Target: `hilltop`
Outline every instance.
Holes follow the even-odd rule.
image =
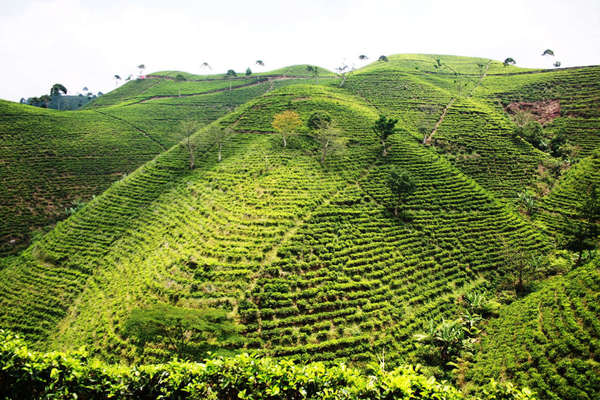
[[[117,169],[109,157],[98,157],[99,164],[128,174],[105,179],[86,192],[97,196],[19,253],[3,260],[0,269],[0,327],[22,333],[35,349],[70,351],[85,345],[93,355],[109,362],[149,363],[169,359],[169,347],[159,341],[139,344],[123,333],[133,312],[161,302],[188,310],[221,309],[240,327],[242,340],[225,346],[229,352],[250,351],[262,356],[284,357],[300,362],[349,362],[358,366],[384,358],[387,366],[424,363],[416,337],[431,325],[462,318],[466,299],[478,294],[496,300],[498,320],[486,315],[479,328],[489,338],[477,338],[477,354],[461,376],[480,386],[480,376],[514,380],[534,387],[542,398],[552,398],[556,388],[544,389],[535,374],[497,360],[498,354],[514,353],[504,327],[520,318],[520,310],[544,302],[561,286],[582,291],[577,268],[569,273],[575,257],[564,253],[564,268],[530,280],[530,294],[515,293],[508,299],[501,297],[515,272],[510,257],[554,258],[566,218],[579,219],[580,192],[599,182],[598,149],[600,142],[600,67],[547,70],[522,69],[486,59],[435,55],[398,55],[365,66],[342,79],[322,70],[318,80],[303,65],[248,77],[203,76],[167,71],[150,74],[148,79],[131,82],[95,100],[82,111],[61,113],[2,103],[15,117],[3,122],[14,138],[2,151],[14,153],[21,136],[39,140],[38,122],[23,122],[27,111],[63,134],[78,130],[65,128],[67,119],[77,126],[93,118],[111,122],[110,129],[144,140],[145,158],[139,157]],[[305,125],[314,112],[328,113],[347,145],[320,162],[321,149]],[[412,176],[416,189],[403,203],[406,219],[393,214],[398,200],[389,189],[388,178],[392,168],[402,168]],[[284,149],[271,124],[275,115],[285,110],[297,112],[304,126]],[[386,158],[372,128],[381,113],[399,119]],[[189,169],[189,148],[177,127],[184,119],[194,119],[202,125],[190,139],[196,154],[196,168]],[[209,131],[230,128],[220,162]],[[126,138],[108,149],[117,160],[133,153]],[[37,157],[17,156],[10,169],[35,164]],[[9,175],[25,188],[33,186],[27,172]],[[19,203],[15,194],[2,201],[7,216]],[[536,211],[524,209],[517,195],[530,195]],[[115,136],[91,128],[102,146]],[[452,377],[442,364],[427,369],[428,373]],[[17,220],[7,225],[25,232],[33,222]],[[527,134],[536,119],[543,122],[538,138]],[[598,318],[597,305],[586,305],[586,319]],[[595,282],[597,263],[580,270]],[[33,181],[50,181],[52,175],[42,168]],[[557,312],[565,302],[550,303],[548,315]],[[564,368],[552,374],[575,374],[567,360]],[[598,331],[586,328],[585,333],[595,344]],[[576,390],[595,388],[591,377]],[[537,335],[525,327],[521,340]],[[67,148],[73,137],[50,148]],[[74,197],[67,189],[62,189],[64,202]],[[527,117],[529,125],[521,124],[515,114]],[[586,293],[591,304],[598,300],[593,292]],[[83,174],[76,179],[95,182]],[[88,154],[75,148],[69,154]],[[582,360],[595,351],[582,352]]]

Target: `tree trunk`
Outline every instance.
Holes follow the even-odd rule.
[[[190,142],[190,138],[188,135],[187,145],[190,157],[190,169],[193,170],[195,166],[195,162],[194,155],[193,147]]]
[[[286,140],[286,136],[284,135],[282,135],[283,141],[283,147],[285,148],[287,144]]]
[[[222,145],[220,142],[218,145],[218,162],[221,162],[222,160]]]
[[[396,205],[394,208],[394,214],[397,218],[398,214],[398,208]]]
[[[386,144],[384,140],[381,140],[382,148],[383,146],[383,150],[382,154],[384,158],[385,157],[387,156],[387,151]]]
[[[327,149],[329,142],[327,141],[324,146],[321,158],[321,164],[324,164],[326,156],[327,150]]]

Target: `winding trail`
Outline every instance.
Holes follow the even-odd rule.
[[[433,137],[444,120],[445,116],[446,116],[449,109],[454,103],[458,97],[452,97],[449,102],[445,107],[440,117],[429,135],[425,136],[422,143],[425,145],[430,145]],[[482,84],[483,80],[487,75],[491,61],[490,59],[485,67],[485,71],[481,75],[479,80],[475,86],[474,86],[466,97],[471,97],[476,89]]]
[[[162,150],[166,152],[167,148],[161,142],[154,138],[145,131],[128,121],[124,119],[104,112],[96,110],[93,110],[96,112],[100,114],[120,121],[125,123],[133,128],[142,134],[143,136],[159,145]]]

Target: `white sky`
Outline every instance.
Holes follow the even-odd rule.
[[[17,101],[22,97],[38,96],[48,92],[53,83],[62,83],[74,94],[86,86],[93,92],[107,92],[115,87],[114,74],[126,76],[137,71],[136,66],[144,62],[148,72],[171,69],[201,74],[200,65],[206,60],[216,73],[231,68],[243,72],[247,66],[257,71],[254,61],[264,59],[266,71],[293,64],[311,63],[332,69],[343,62],[353,63],[359,54],[367,54],[372,60],[382,54],[413,53],[431,53],[486,57],[500,60],[512,56],[520,67],[551,67],[553,59],[541,57],[543,49],[552,48],[563,66],[600,64],[600,0],[594,0],[347,0],[308,0],[296,1],[274,0],[142,0],[0,0],[0,98]]]

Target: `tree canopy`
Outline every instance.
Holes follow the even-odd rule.
[[[272,124],[273,128],[282,135],[283,143],[283,147],[287,147],[287,137],[296,133],[299,127],[303,125],[299,115],[295,111],[287,110],[282,112],[275,115]]]
[[[390,135],[394,133],[394,128],[399,119],[388,118],[384,115],[380,115],[379,119],[375,122],[372,128],[375,133],[379,139],[382,145],[383,149],[383,156],[385,157],[387,154],[387,140]]]
[[[142,348],[148,343],[153,343],[165,346],[170,350],[174,351],[179,358],[199,358],[209,350],[239,340],[238,334],[240,330],[227,316],[225,311],[217,309],[191,309],[173,306],[168,304],[160,303],[146,308],[133,310],[124,324],[123,335],[131,339]]]
[[[393,167],[390,171],[388,179],[388,186],[393,194],[397,197],[398,202],[401,203],[416,190],[416,184],[413,177],[406,169],[399,167]],[[394,214],[398,216],[398,205],[397,202],[394,206]]]

